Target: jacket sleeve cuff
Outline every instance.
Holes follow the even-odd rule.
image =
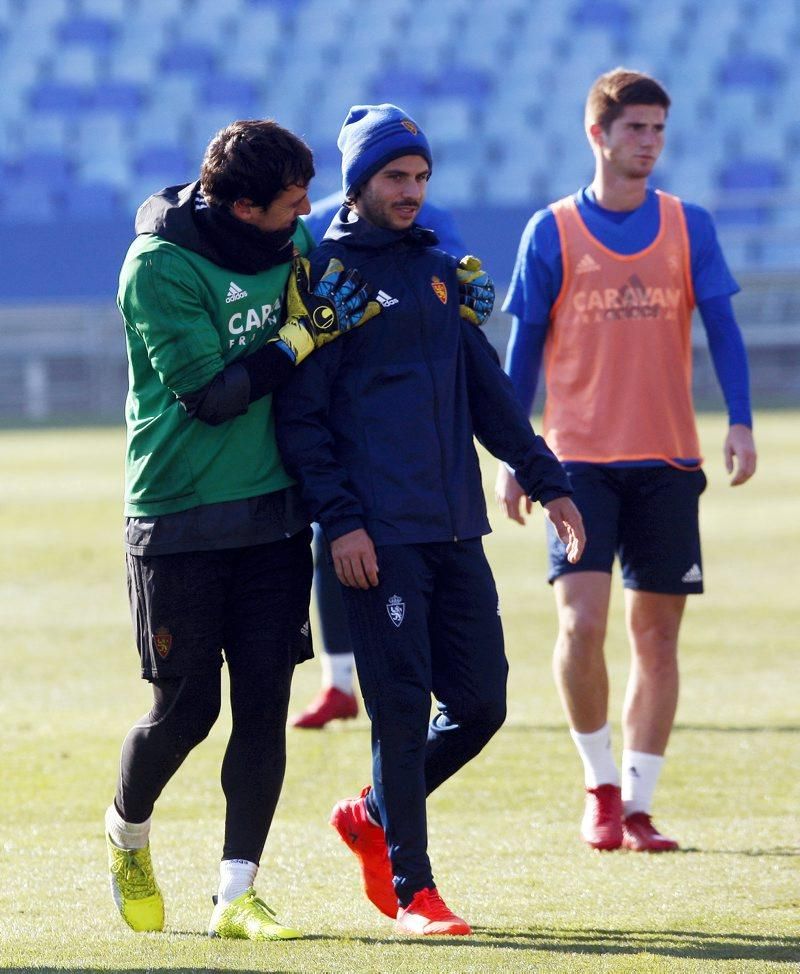
[[[321,521],[321,525],[326,539],[329,544],[341,537],[353,531],[366,528],[362,518],[352,516],[340,519],[330,522]]]
[[[566,489],[562,488],[557,489],[551,488],[547,488],[540,493],[538,497],[538,502],[543,506],[551,501],[561,497],[570,496],[573,494],[573,489],[568,485]]]

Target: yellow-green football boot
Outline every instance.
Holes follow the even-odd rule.
[[[265,940],[282,940],[297,939],[303,936],[300,931],[283,925],[276,919],[275,912],[257,895],[252,887],[228,903],[221,903],[214,897],[215,906],[209,925],[209,936],[234,939]]]
[[[124,921],[136,932],[164,930],[164,907],[163,898],[155,879],[150,854],[149,844],[140,849],[130,850],[118,848],[106,834],[109,862],[111,891],[116,905]]]

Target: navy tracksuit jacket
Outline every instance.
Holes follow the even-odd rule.
[[[518,480],[531,498],[544,502],[572,493],[560,463],[533,430],[490,344],[478,328],[460,318],[455,258],[435,248],[435,235],[416,226],[404,233],[375,227],[344,208],[311,258],[315,278],[320,277],[332,256],[360,271],[384,308],[376,319],[312,354],[276,396],[277,439],[287,469],[299,480],[309,517],[320,523],[329,542],[362,527],[377,546],[380,585],[367,591],[342,587],[360,682],[372,724],[374,797],[369,807],[385,828],[399,902],[405,906],[419,889],[434,885],[427,850],[425,796],[480,751],[504,720],[507,667],[495,585],[480,540],[490,530],[473,436],[515,469]],[[431,692],[440,711],[429,724]]]

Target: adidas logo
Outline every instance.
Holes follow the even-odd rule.
[[[242,289],[231,280],[226,299],[226,303],[231,303],[244,298],[248,296],[248,292]]]
[[[577,264],[575,270],[575,274],[591,272],[600,270],[600,265],[587,252]]]
[[[396,304],[399,303],[399,299],[394,298],[381,290],[376,294],[376,299],[382,306],[387,308]]]
[[[701,582],[703,578],[702,572],[699,566],[695,562],[691,567],[682,577],[681,581],[685,583],[694,583]]]

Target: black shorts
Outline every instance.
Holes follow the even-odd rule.
[[[247,661],[263,654],[285,654],[294,663],[312,657],[309,606],[312,573],[311,530],[306,529],[288,538],[265,544],[214,551],[187,552],[149,556],[127,554],[128,591],[135,634],[141,662],[141,672],[144,679],[176,678],[220,668],[224,654],[229,667],[247,666]]]
[[[567,561],[564,548],[548,521],[549,581],[568,573],[591,571],[611,572],[615,556],[619,557],[624,587],[663,594],[697,594],[704,590],[698,516],[699,498],[706,486],[706,477],[701,469],[684,470],[666,465],[647,467],[615,467],[582,463],[567,463],[565,468],[574,491],[573,499],[582,514],[587,537],[586,549],[580,561],[573,566]]]

